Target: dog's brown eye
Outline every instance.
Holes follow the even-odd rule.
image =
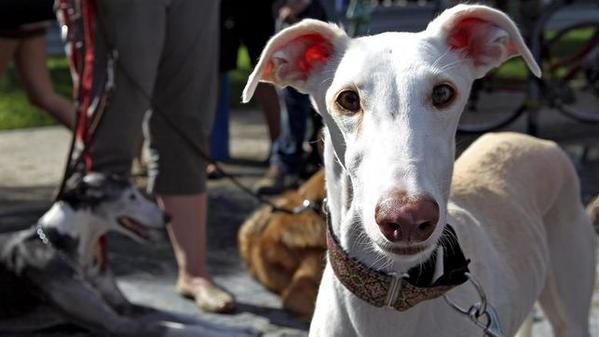
[[[355,91],[349,90],[341,92],[338,96],[336,101],[339,106],[344,109],[350,112],[358,112],[360,109],[360,100],[358,95]]]
[[[446,84],[441,84],[434,87],[432,93],[432,102],[434,106],[438,108],[442,108],[448,105],[452,102],[455,96],[455,90],[450,85]]]

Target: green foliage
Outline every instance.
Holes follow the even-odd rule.
[[[237,108],[245,106],[241,101],[241,96],[243,89],[250,74],[252,69],[249,55],[245,47],[240,47],[238,54],[237,69],[233,70],[228,73],[230,86],[230,108]],[[254,106],[255,104],[254,99],[249,105]],[[247,104],[245,107],[247,108]]]
[[[40,126],[52,125],[56,123],[48,114],[30,105],[25,94],[21,91],[13,91],[8,93],[2,92],[0,99],[0,130],[16,129]]]

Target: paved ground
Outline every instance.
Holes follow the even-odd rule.
[[[237,313],[229,316],[209,315],[212,319],[232,324],[245,324],[252,325],[265,332],[266,336],[306,336],[307,323],[296,320],[282,310],[278,298],[265,290],[247,274],[239,259],[236,244],[236,231],[244,219],[257,205],[253,200],[236,189],[225,180],[210,182],[209,256],[209,264],[218,282],[235,293],[239,302]],[[0,232],[28,226],[36,220],[49,204],[62,173],[62,167],[68,144],[69,134],[60,128],[48,128],[0,133],[0,152],[2,156],[0,163]],[[192,302],[178,298],[172,288],[176,274],[174,258],[169,245],[165,243],[150,247],[141,246],[119,237],[110,237],[110,250],[113,263],[120,285],[132,301],[163,309],[189,313],[197,312]],[[543,120],[540,136],[558,139],[571,155],[578,168],[583,181],[583,196],[586,202],[599,192],[599,128],[576,124],[552,115],[546,115]],[[226,165],[228,170],[237,175],[244,183],[251,185],[265,171],[263,162],[267,152],[267,133],[259,113],[252,110],[232,112],[232,161]],[[595,309],[593,313],[593,336],[599,337],[599,295],[594,297]],[[549,336],[546,324],[539,315],[535,329],[535,336]],[[580,160],[585,144],[590,145],[587,161]],[[459,137],[458,146],[463,149],[469,142],[471,138]],[[512,128],[522,130],[521,122]],[[63,337],[67,332],[52,334]]]

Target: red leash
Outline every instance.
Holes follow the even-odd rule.
[[[89,151],[92,145],[94,130],[90,122],[94,120],[98,109],[90,109],[93,101],[94,64],[96,57],[95,40],[97,17],[96,0],[57,0],[57,12],[59,20],[67,33],[65,37],[67,56],[70,62],[73,81],[73,92],[74,100],[78,103],[76,121],[76,127],[73,137],[66,167],[59,192],[55,199],[60,200],[67,181],[77,169],[89,173],[93,168],[93,163]],[[101,263],[101,270],[105,272],[110,266],[107,251],[107,238],[103,235],[99,240],[99,251],[97,255]],[[79,163],[84,162],[83,168]]]

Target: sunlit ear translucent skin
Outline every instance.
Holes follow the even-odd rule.
[[[342,50],[349,39],[344,31],[334,24],[325,23],[317,20],[305,19],[299,23],[281,31],[270,40],[263,51],[256,67],[249,78],[242,96],[243,102],[248,102],[251,98],[259,81],[272,83],[282,87],[292,86],[301,92],[307,93],[313,75],[337,53]]]
[[[526,46],[522,37],[513,21],[505,14],[500,11],[482,5],[458,5],[445,11],[441,15],[428,25],[426,31],[438,38],[445,39],[451,50],[462,52],[464,56],[472,60],[475,78],[481,78],[491,69],[500,65],[508,59],[515,56],[521,55],[529,68],[535,76],[541,77],[541,70],[530,51]]]

